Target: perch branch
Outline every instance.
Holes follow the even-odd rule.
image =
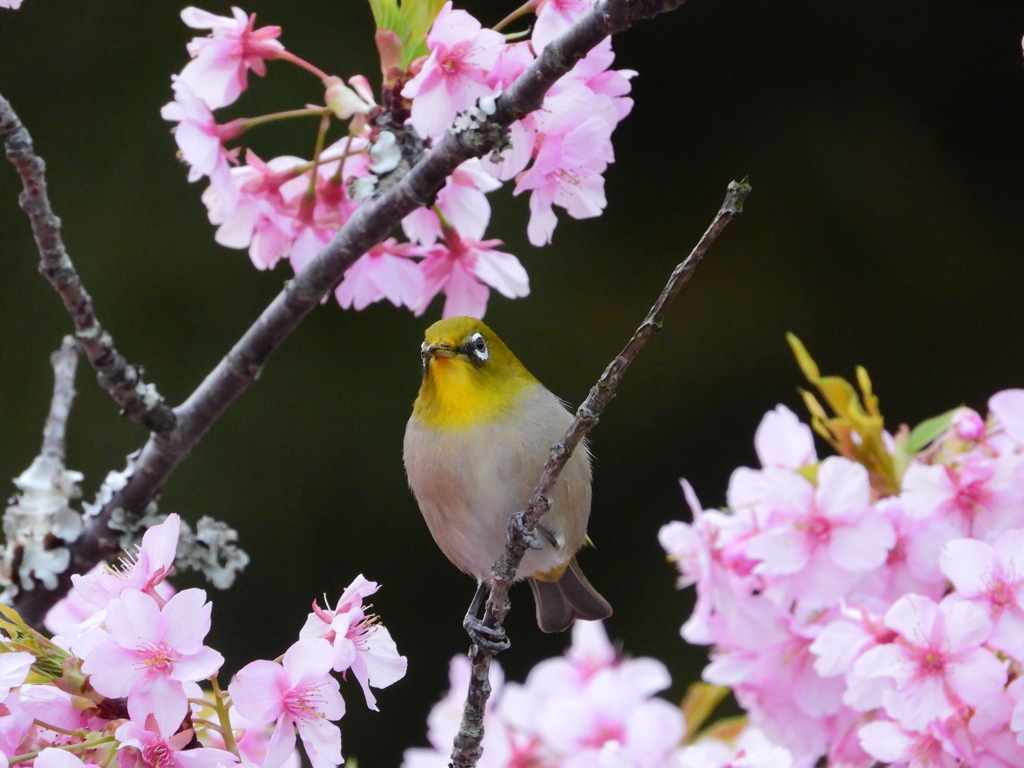
[[[54,388],[50,409],[44,427],[41,453],[55,458],[63,465],[65,459],[65,442],[66,426],[72,403],[76,394],[74,384],[78,361],[78,346],[73,336],[65,336],[59,349],[51,354],[51,363],[54,370]]]
[[[151,385],[143,382],[140,368],[131,364],[118,352],[109,333],[104,330],[95,313],[91,298],[84,287],[62,241],[60,219],[54,214],[49,201],[45,176],[45,162],[35,152],[31,137],[8,101],[0,94],[0,131],[7,157],[22,178],[23,188],[18,201],[29,218],[40,257],[39,270],[60,296],[73,322],[77,339],[97,374],[99,383],[132,421],[157,434],[175,427],[175,415]]]
[[[174,409],[175,428],[152,433],[135,460],[127,480],[96,515],[86,519],[84,532],[75,543],[72,570],[83,572],[117,550],[119,534],[107,526],[115,509],[137,512],[146,506],[173,471],[226,408],[250,386],[270,356],[305,317],[340,282],[349,266],[398,226],[403,218],[417,208],[429,206],[449,175],[466,160],[482,156],[503,142],[508,125],[540,107],[549,88],[607,36],[626,30],[639,21],[679,7],[685,0],[601,0],[582,18],[544,49],[538,57],[497,100],[495,112],[485,121],[458,132],[451,130],[390,190],[359,208],[314,260],[290,280],[250,328],[184,403]],[[37,623],[64,592],[36,589],[20,594],[15,606],[27,621]]]
[[[526,510],[518,515],[518,524],[509,526],[509,540],[504,553],[493,565],[490,591],[485,609],[484,626],[499,630],[510,607],[508,592],[538,522],[551,506],[550,494],[573,451],[595,425],[611,400],[624,373],[662,324],[674,298],[689,279],[708,249],[720,233],[742,210],[743,203],[752,188],[744,181],[730,183],[722,206],[694,249],[675,269],[650,311],[624,348],[608,366],[581,405],[563,438],[551,447],[548,459]],[[474,645],[470,651],[471,675],[460,729],[454,740],[451,768],[473,768],[481,757],[486,705],[490,694],[489,669],[494,652]]]

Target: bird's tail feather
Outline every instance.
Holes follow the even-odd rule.
[[[612,613],[612,607],[595,589],[583,574],[574,556],[570,561],[561,578],[557,582],[543,581],[532,578],[527,578],[535,599],[537,622],[543,632],[560,632],[569,628],[576,618],[587,620],[599,620],[609,617]]]

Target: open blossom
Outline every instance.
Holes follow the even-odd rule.
[[[145,722],[147,715],[154,715],[161,733],[173,733],[188,711],[187,697],[182,683],[206,679],[216,672],[223,662],[223,656],[202,644],[210,628],[211,605],[205,602],[206,595],[203,590],[189,589],[176,594],[161,608],[156,599],[138,590],[127,590],[107,606],[105,624],[110,637],[96,645],[85,656],[81,670],[91,676],[91,685],[102,695],[113,698],[128,696],[128,712],[134,721]]]
[[[300,639],[287,650],[281,664],[262,660],[253,662],[239,670],[229,688],[232,701],[242,715],[256,724],[276,722],[262,768],[278,768],[288,758],[295,746],[297,728],[313,768],[333,768],[341,762],[341,737],[339,728],[328,721],[341,719],[345,711],[338,682],[329,675],[334,659],[333,650],[330,643],[320,638]]]
[[[218,125],[208,107],[181,78],[172,75],[172,86],[176,98],[161,109],[161,116],[166,120],[178,123],[173,132],[183,160],[190,166],[188,180],[193,182],[204,176],[209,177],[211,186],[219,196],[222,205],[230,209],[236,204],[238,195],[232,182],[230,164],[234,161],[236,152],[225,149],[223,142],[236,137],[239,129],[229,124],[222,126]]]
[[[832,600],[852,585],[854,575],[884,565],[889,550],[895,542],[895,532],[891,524],[870,506],[870,490],[867,472],[863,466],[841,457],[829,457],[818,467],[816,488],[798,474],[767,470],[779,483],[766,504],[770,511],[767,529],[751,539],[747,549],[747,556],[759,561],[755,571],[767,575],[798,575],[789,586],[791,595],[817,606],[829,599],[828,592],[835,590]],[[808,579],[802,574],[807,569],[818,573],[814,579]]]
[[[426,250],[426,257],[421,264],[425,279],[424,291],[415,313],[422,314],[432,299],[442,291],[446,296],[442,317],[462,316],[483,317],[489,296],[489,286],[510,298],[524,297],[530,292],[527,273],[515,256],[493,249],[502,242],[498,240],[476,241],[470,238],[461,238],[452,230],[447,231],[445,244],[437,244]]]
[[[125,555],[119,568],[100,568],[84,575],[72,575],[72,583],[80,597],[98,608],[105,608],[111,600],[117,598],[127,589],[140,590],[156,597],[155,588],[172,572],[179,539],[180,527],[180,516],[171,513],[164,522],[149,528],[143,536],[141,544],[136,553]]]
[[[22,0],[0,0],[0,8],[4,8],[17,9],[20,7]]]
[[[556,204],[566,209],[571,216],[578,219],[600,216],[606,206],[603,173],[608,163],[614,160],[610,139],[615,118],[610,98],[595,94],[584,86],[577,86],[545,100],[546,118],[537,127],[538,135],[543,137],[532,166],[518,178],[515,194],[531,190],[530,205],[531,216],[527,232],[532,245],[541,246],[550,242],[557,220],[552,208]]]
[[[489,73],[505,43],[504,38],[500,33],[482,27],[479,21],[464,10],[454,10],[450,1],[439,12],[426,39],[430,54],[419,73],[403,87],[402,96],[413,100],[411,115],[413,125],[422,136],[431,138],[440,136],[457,115],[471,106],[480,98],[491,95],[494,91],[487,83]]]
[[[118,754],[120,768],[214,768],[231,766],[238,762],[238,758],[228,751],[212,748],[187,748],[196,734],[189,728],[176,733],[176,727],[169,732],[157,728],[151,719],[146,726],[134,721],[127,721],[116,730],[115,737],[119,743]],[[53,768],[73,768],[70,766],[56,766]]]
[[[941,553],[942,572],[950,579],[959,595],[985,609],[994,625],[992,635],[988,641],[991,646],[1019,658],[1024,658],[1024,530],[1018,529],[1005,533],[991,545],[975,539],[961,539],[948,542]]]
[[[369,708],[377,712],[376,701],[369,688],[385,688],[405,676],[407,665],[407,658],[399,655],[394,640],[376,615],[365,613],[363,603],[365,598],[377,592],[379,585],[359,575],[341,596],[334,610],[322,609],[315,605],[300,633],[300,638],[320,637],[332,643],[334,654],[333,671],[340,672],[351,669],[361,686]]]
[[[910,729],[921,729],[934,719],[951,714],[960,703],[975,705],[1001,692],[1006,683],[1007,673],[1003,663],[990,651],[981,647],[991,633],[992,625],[983,608],[968,602],[957,602],[948,598],[939,603],[917,595],[906,595],[896,602],[885,615],[885,624],[899,635],[895,642],[877,646],[865,652],[857,662],[857,674],[866,677],[888,677],[896,683],[894,689],[883,692],[883,705],[888,715]]]
[[[501,183],[485,170],[480,160],[475,158],[461,164],[447,180],[445,186],[439,191],[435,204],[453,228],[462,235],[477,240],[482,240],[490,219],[491,209],[486,194],[501,187]],[[421,245],[431,245],[443,236],[441,223],[437,213],[431,208],[418,208],[402,220],[403,230],[409,239]]]
[[[32,654],[24,652],[5,652],[0,655],[0,702],[7,698],[11,691],[23,684],[35,660]]]
[[[276,38],[280,36],[281,27],[271,26],[255,29],[256,14],[248,15],[236,6],[232,8],[233,18],[222,17],[191,6],[181,11],[181,18],[190,27],[197,29],[211,29],[211,37],[195,38],[186,47],[193,59],[181,72],[180,77],[209,108],[215,109],[232,104],[247,87],[247,72],[251,70],[261,77],[266,73],[265,59],[274,59],[285,48]]]
[[[409,258],[420,254],[420,248],[410,243],[398,243],[393,237],[375,246],[357,260],[346,270],[344,278],[335,291],[336,299],[342,308],[352,308],[358,311],[372,303],[385,298],[396,306],[415,308],[422,294],[424,285],[423,275],[418,265]]]
[[[537,12],[537,20],[532,35],[532,39],[538,53],[544,47],[555,38],[566,31],[585,14],[594,3],[594,0],[541,0]]]

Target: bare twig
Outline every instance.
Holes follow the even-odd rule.
[[[154,432],[133,461],[125,484],[114,491],[97,515],[87,518],[85,530],[75,543],[72,567],[78,573],[89,569],[102,558],[117,551],[118,532],[110,530],[109,523],[116,509],[137,512],[145,507],[173,471],[226,408],[254,381],[263,365],[299,323],[341,280],[349,265],[382,240],[415,208],[429,206],[449,175],[466,160],[482,156],[503,143],[508,125],[540,107],[547,90],[604,38],[627,29],[639,21],[679,7],[685,0],[599,0],[593,9],[556,40],[546,46],[530,67],[498,98],[494,115],[470,128],[456,132],[452,130],[396,184],[384,194],[360,207],[317,257],[288,283],[239,341],[183,404],[174,409],[177,420],[175,428]],[[36,589],[19,596],[16,607],[27,621],[38,623],[63,592]]]
[[[505,551],[492,568],[491,587],[485,610],[484,626],[499,629],[510,608],[508,592],[538,522],[551,506],[550,493],[575,448],[597,423],[605,408],[609,404],[624,373],[651,338],[662,326],[664,317],[677,293],[688,280],[710,246],[727,224],[741,212],[743,203],[752,188],[744,181],[730,183],[723,205],[693,251],[675,269],[649,313],[623,349],[608,366],[577,411],[575,417],[561,440],[551,447],[549,457],[526,510],[518,515],[517,524],[509,526],[509,540]],[[486,705],[490,694],[489,668],[494,652],[474,645],[470,653],[471,675],[460,729],[454,740],[451,768],[474,768],[481,755]]]
[[[51,355],[51,361],[54,371],[54,390],[50,410],[45,423],[43,433],[42,454],[52,457],[62,463],[65,459],[65,441],[66,425],[75,395],[74,383],[78,360],[78,346],[73,336],[65,336],[59,349]]]
[[[44,161],[35,154],[32,139],[9,103],[0,94],[0,133],[8,158],[22,178],[23,190],[19,198],[20,205],[29,217],[41,259],[39,269],[62,299],[75,327],[76,336],[98,376],[99,382],[132,421],[153,432],[159,433],[174,428],[175,413],[165,404],[152,385],[143,383],[140,369],[129,363],[117,350],[110,335],[103,329],[94,311],[91,298],[83,286],[63,244],[60,219],[53,213],[47,193]]]

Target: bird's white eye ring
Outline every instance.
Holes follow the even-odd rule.
[[[470,338],[470,344],[474,355],[479,361],[484,362],[489,358],[489,354],[486,342],[482,335],[478,332],[473,334]]]

